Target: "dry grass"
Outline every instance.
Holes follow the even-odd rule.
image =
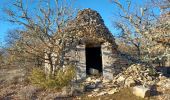
[[[6,68],[0,69],[1,70],[0,73],[0,83],[1,81],[6,82],[6,85],[11,84],[17,84],[17,82],[21,82],[24,81],[25,77],[25,73],[24,69],[20,68],[15,68],[17,67],[8,69]]]
[[[149,98],[145,98],[145,99],[138,97],[132,94],[131,90],[129,88],[127,89],[123,89],[119,92],[116,93],[112,95],[106,95],[95,97],[87,97],[87,94],[79,98],[79,99],[84,100],[149,100]]]
[[[17,68],[12,68],[8,69],[0,69],[0,100],[25,100],[29,99],[32,100],[37,98],[37,99],[41,100],[50,99],[52,100],[56,98],[56,99],[65,100],[74,100],[80,98],[78,99],[85,100],[170,100],[170,89],[167,89],[165,92],[161,91],[163,94],[156,96],[144,99],[143,99],[139,97],[134,96],[130,90],[131,89],[123,89],[119,92],[112,95],[107,95],[96,97],[87,97],[88,93],[85,94],[77,98],[69,97],[59,97],[61,96],[59,92],[60,91],[44,90],[40,90],[39,92],[39,88],[31,86],[27,84],[23,84],[22,81],[24,78],[24,70]],[[158,92],[160,90],[162,90],[158,88]],[[58,97],[60,98],[57,98]]]
[[[30,78],[31,83],[35,85],[40,86],[40,87],[48,89],[49,88],[54,89],[52,88],[59,89],[59,90],[66,86],[69,86],[70,85],[72,80],[75,76],[75,68],[71,66],[66,67],[63,71],[63,69],[61,69],[55,72],[55,76],[51,75],[48,77],[47,78],[46,74],[43,69],[38,68],[34,69],[33,70],[31,74],[29,80]]]
[[[25,77],[25,72],[23,69],[16,67],[7,68],[9,67],[3,67],[5,68],[1,68],[0,71],[1,69],[0,74],[0,100],[11,100],[15,99],[18,92],[22,88],[24,84],[23,84]]]
[[[36,97],[36,91],[37,93],[39,89],[37,87],[31,86],[25,86],[25,87],[21,89],[18,93],[20,99],[23,100],[34,100],[38,97]]]

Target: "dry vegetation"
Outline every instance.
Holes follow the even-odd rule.
[[[87,97],[92,92],[85,92],[76,91],[75,87],[79,87],[80,84],[73,84],[72,80],[75,76],[76,71],[74,67],[69,65],[64,68],[63,69],[65,52],[76,45],[72,42],[78,39],[75,34],[64,31],[68,23],[72,21],[76,12],[72,8],[72,2],[58,0],[49,0],[50,1],[37,0],[37,5],[38,10],[34,11],[34,9],[28,9],[28,5],[34,3],[34,2],[25,3],[24,0],[14,0],[4,9],[5,19],[6,20],[22,27],[17,29],[11,30],[7,33],[7,45],[0,50],[0,100],[30,100],[41,99],[45,100],[56,99],[66,99],[98,100],[100,99],[107,100],[169,100],[170,98],[170,81],[169,77],[164,77],[168,74],[160,71],[157,76],[157,65],[161,66],[161,70],[166,67],[168,67],[170,54],[170,13],[169,9],[170,5],[170,0],[150,0],[142,8],[136,7],[136,11],[131,11],[134,5],[130,0],[127,0],[126,5],[124,5],[118,0],[111,0],[114,7],[118,8],[120,12],[114,12],[118,14],[115,21],[113,18],[114,25],[120,32],[118,37],[116,37],[119,53],[122,53],[129,61],[133,61],[133,63],[143,63],[147,65],[151,65],[154,70],[149,70],[150,74],[155,77],[153,78],[148,77],[153,81],[158,78],[160,83],[156,90],[162,93],[152,97],[142,99],[133,95],[129,88],[121,88],[119,92],[111,95],[106,95],[95,97]],[[45,73],[43,67],[46,59],[50,65],[49,69],[50,73]],[[156,15],[153,12],[154,8],[161,9],[161,15]],[[136,71],[132,70],[127,75],[136,76],[138,75],[130,75]],[[51,7],[51,1],[55,4]],[[47,6],[41,6],[46,2]],[[9,9],[12,5],[15,9]],[[143,74],[142,72],[137,74]],[[47,58],[44,57],[46,54]],[[123,72],[129,71],[127,70]]]
[[[71,80],[74,79],[75,75],[76,71],[75,73],[75,68],[71,66],[67,66],[65,69],[61,69],[55,72],[54,74],[55,74],[54,76],[50,75],[51,76],[46,75],[46,74],[43,69],[37,68],[32,70],[32,72],[29,78],[32,84],[34,84],[43,88],[48,88],[46,89],[50,88],[57,89],[62,89],[62,88],[71,84]]]

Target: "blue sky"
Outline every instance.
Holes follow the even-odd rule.
[[[77,8],[83,9],[86,8],[90,8],[95,10],[99,12],[104,20],[105,23],[108,28],[112,31],[113,29],[111,22],[112,14],[114,10],[113,5],[108,1],[110,0],[77,0],[75,4]],[[5,22],[2,20],[0,20],[0,42],[2,43],[3,40],[4,42],[6,32],[10,29],[14,28],[15,26],[10,23],[6,22]],[[0,6],[2,9],[3,5],[5,5],[7,1],[10,1],[8,0],[0,0]],[[2,15],[2,13],[4,12],[0,11],[0,15]]]
[[[115,31],[115,30],[113,26],[112,25],[113,14],[113,13],[118,9],[114,8],[113,4],[111,4],[110,0],[76,0],[75,6],[80,9],[90,8],[94,10],[98,11],[104,20],[105,24],[114,35]],[[2,20],[0,20],[0,41],[2,44],[5,38],[5,35],[7,31],[17,26],[11,24],[7,22],[5,22]],[[0,9],[3,7],[3,5],[7,5],[7,2],[12,0],[0,0]],[[0,10],[0,14],[1,15],[4,13]],[[138,2],[141,0],[137,1],[139,0],[136,1]],[[125,0],[120,0],[123,1]]]
[[[102,17],[103,18],[106,25],[110,30],[113,30],[112,23],[111,25],[111,20],[113,16],[114,8],[112,4],[111,4],[109,0],[78,0],[76,3],[77,6],[82,9],[89,8],[90,8],[99,12]]]

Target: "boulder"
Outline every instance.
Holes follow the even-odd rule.
[[[150,91],[151,93],[150,89],[141,85],[142,86],[137,86],[133,87],[133,91],[132,89],[134,95],[135,95],[142,98],[149,97],[150,95]]]

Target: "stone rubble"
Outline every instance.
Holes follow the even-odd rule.
[[[133,87],[133,94],[142,98],[149,97],[151,93],[149,92],[151,92],[150,89],[151,88],[145,87],[141,85],[142,86],[137,86]]]
[[[156,84],[157,88],[156,87],[157,91],[162,95],[157,95],[158,100],[170,100],[170,94],[169,96],[170,90],[170,78],[168,77],[166,77],[162,75],[160,75],[159,78],[159,82]]]
[[[157,85],[163,88],[170,88],[170,79],[166,78],[168,79],[160,80],[157,84]]]
[[[87,91],[88,91],[92,92],[88,95],[89,97],[98,96],[110,94],[115,94],[113,93],[119,92],[120,89],[128,87],[132,87],[135,88],[140,86],[145,87],[147,86],[150,87],[153,85],[154,85],[159,82],[160,78],[158,76],[160,75],[152,67],[141,64],[133,64],[130,66],[125,70],[120,73],[116,76],[114,76],[114,79],[112,81],[103,79],[103,78],[88,77],[84,83],[86,87],[85,87]],[[142,90],[147,90],[147,91],[143,91],[140,93],[144,93],[139,97],[145,97],[149,96],[148,93],[149,90],[150,93],[150,88],[139,88]],[[166,86],[169,87],[170,87],[170,84],[169,85]],[[160,83],[158,84],[163,84],[161,83]],[[170,82],[170,81],[169,82],[168,80],[169,84]]]
[[[85,92],[86,92],[88,97],[94,97],[106,95],[112,95],[118,92],[122,89],[126,88],[130,88],[132,93],[135,95],[143,98],[151,96],[154,94],[161,93],[164,95],[155,95],[159,98],[169,98],[169,96],[163,94],[167,94],[169,92],[163,92],[166,91],[170,88],[170,79],[157,72],[155,73],[153,68],[152,67],[141,64],[134,64],[130,66],[125,70],[120,73],[116,76],[115,75],[113,80],[108,80],[103,77],[93,76],[88,77],[85,81],[78,86],[76,83],[74,87],[74,92],[76,90],[77,90],[76,95],[73,91],[73,95],[74,93],[77,97],[77,94],[81,94]],[[75,87],[76,85],[77,87],[76,89]],[[81,87],[83,88],[80,88]],[[81,90],[83,91],[80,91]]]
[[[114,84],[113,83],[112,81],[100,78],[90,77],[88,77],[85,82],[84,81],[85,87],[86,89],[84,90],[91,92],[88,96],[91,97],[96,96],[100,96],[108,94],[113,94],[117,92],[118,92],[118,87],[117,89],[118,86]]]
[[[159,81],[158,75],[159,77],[159,75],[153,67],[140,64],[132,64],[132,65],[127,68],[127,69],[123,71],[119,74],[117,76],[116,75],[114,80],[118,80],[117,81],[120,85],[123,81],[123,83],[125,87],[128,86],[128,87],[133,86],[136,84],[137,85],[152,85]]]

